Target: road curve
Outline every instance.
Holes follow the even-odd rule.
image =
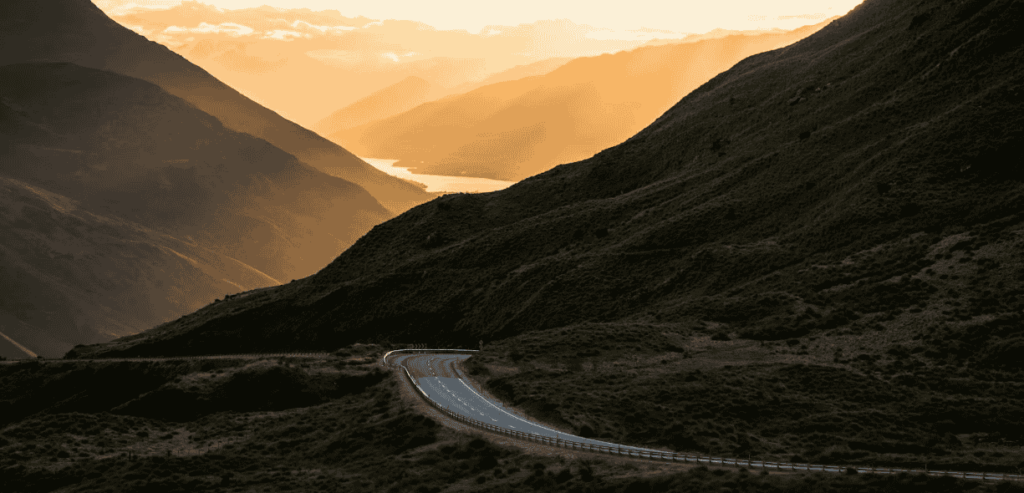
[[[620,448],[625,450],[644,451],[649,449],[624,446],[602,441],[585,438],[565,433],[526,419],[509,412],[501,402],[489,398],[479,393],[468,384],[457,364],[471,356],[467,354],[411,354],[392,357],[391,363],[405,367],[416,380],[429,399],[435,401],[443,407],[458,414],[503,428],[546,437],[558,440],[569,440],[588,445]],[[660,454],[665,451],[652,451]]]
[[[479,393],[468,383],[468,378],[459,368],[459,363],[470,357],[474,351],[466,350],[449,351],[443,350],[398,350],[387,353],[382,359],[382,365],[399,368],[429,403],[462,422],[493,432],[561,447],[653,460],[684,463],[743,467],[768,470],[845,473],[852,469],[860,473],[887,474],[926,474],[932,476],[950,476],[970,480],[993,481],[1024,481],[1024,476],[1012,474],[869,467],[790,463],[714,457],[677,453],[617,444],[571,435],[523,418],[508,411],[502,403]]]

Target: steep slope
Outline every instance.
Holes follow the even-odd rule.
[[[67,63],[36,63],[0,66],[0,176],[8,184],[0,247],[7,252],[2,258],[4,303],[0,315],[10,319],[3,332],[36,352],[55,357],[75,344],[135,333],[198,308],[221,295],[272,285],[316,272],[373,226],[391,215],[364,190],[347,181],[320,173],[262,140],[224,128],[216,119],[149,82]]]
[[[351,181],[366,189],[392,212],[399,212],[429,199],[430,195],[415,185],[386,175],[331,142],[255,103],[165,47],[150,41],[113,21],[87,0],[56,0],[36,1],[14,0],[0,4],[0,65],[36,61],[64,61],[135,77],[157,84],[168,92],[185,100],[220,120],[227,128],[263,139],[323,172]]]
[[[588,160],[561,166],[498,193],[445,196],[378,226],[316,276],[202,310],[148,332],[77,353],[118,354],[174,353],[334,346],[347,341],[390,338],[466,344],[544,330],[553,351],[601,323],[618,324],[600,330],[629,337],[662,349],[663,331],[722,331],[768,340],[841,330],[857,333],[873,326],[912,335],[915,328],[946,324],[955,331],[1011,316],[1023,308],[1019,258],[1024,202],[1021,166],[1024,49],[1012,34],[1024,19],[1021,2],[1006,0],[948,3],[870,0],[801,43],[746,59],[694,91],[637,136]]]
[[[380,90],[352,104],[333,113],[319,122],[312,129],[323,135],[329,135],[353,127],[392,116],[410,109],[426,101],[431,91],[432,87],[430,83],[418,77],[410,76],[397,83]]]
[[[745,36],[741,35],[668,46],[647,47],[615,54],[575,59],[545,75],[494,84],[423,105],[399,115],[328,136],[360,155],[401,160],[396,165],[408,167],[419,173],[474,176],[516,181],[549,169],[557,164],[582,159],[627,139],[653,121],[680,98],[745,57],[795,42],[825,26],[821,24],[789,32]]]

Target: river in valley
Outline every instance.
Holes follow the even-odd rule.
[[[515,182],[474,177],[416,174],[405,168],[393,166],[398,160],[390,159],[379,159],[360,157],[365,161],[380,170],[390,175],[410,181],[416,182],[426,185],[426,192],[451,193],[479,193],[500,190],[511,186]]]

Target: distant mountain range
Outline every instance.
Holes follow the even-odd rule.
[[[516,181],[550,169],[558,164],[588,158],[597,152],[622,142],[651,123],[682,97],[747,56],[791,44],[823,28],[826,22],[789,32],[741,33],[668,45],[650,46],[608,55],[576,58],[540,75],[501,81],[418,106],[405,112],[357,127],[325,124],[317,127],[323,134],[361,156],[398,159],[398,164],[419,173],[478,177]]]
[[[381,173],[338,146],[252,102],[177,55],[113,22],[86,0],[55,0],[39,2],[13,1],[0,4],[0,185],[0,332],[38,354],[57,357],[75,345],[135,333],[194,310],[225,295],[290,281],[316,272],[375,225],[432,196],[416,186]],[[9,354],[14,346],[3,345],[0,349]]]
[[[475,346],[480,341],[543,333],[544,348],[589,348],[582,341],[604,339],[609,352],[635,340],[664,352],[665,331],[714,332],[754,340],[775,340],[833,331],[926,337],[929,327],[988,337],[960,339],[943,355],[980,361],[995,351],[1020,351],[1019,314],[1024,307],[1024,275],[1019,262],[1024,226],[1024,49],[1017,36],[1024,14],[1019,1],[1001,0],[967,2],[871,0],[796,44],[746,58],[693,91],[635,136],[584,161],[563,165],[495,193],[441,197],[381,224],[314,276],[218,303],[144,333],[99,346],[77,348],[75,355],[187,354],[334,347],[354,341],[399,340]]]
[[[235,89],[307,127],[375,92],[412,76],[423,78],[442,93],[507,70],[553,58],[588,56],[638,47],[655,34],[672,37],[672,32],[646,33],[630,32],[622,39],[610,39],[606,30],[565,20],[547,20],[513,26],[487,25],[476,34],[463,30],[440,30],[418,21],[346,17],[337,10],[314,11],[303,8],[282,9],[266,6],[236,9],[222,8],[187,0],[169,9],[156,9],[123,1],[119,8],[106,1],[107,11],[121,24],[173,49]],[[281,87],[303,88],[299,91],[281,91]]]

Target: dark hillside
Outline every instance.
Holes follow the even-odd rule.
[[[395,339],[462,343],[501,338],[585,322],[617,322],[626,327],[653,325],[674,331],[718,331],[765,341],[825,332],[948,326],[960,330],[1020,313],[1024,281],[1019,260],[1022,220],[1022,45],[1013,34],[1023,19],[1019,1],[919,2],[869,1],[811,37],[789,47],[749,58],[692,93],[637,136],[586,161],[564,165],[498,193],[443,197],[378,226],[315,277],[207,308],[155,330],[95,350],[134,354],[257,349],[263,347],[328,347],[355,340]]]

